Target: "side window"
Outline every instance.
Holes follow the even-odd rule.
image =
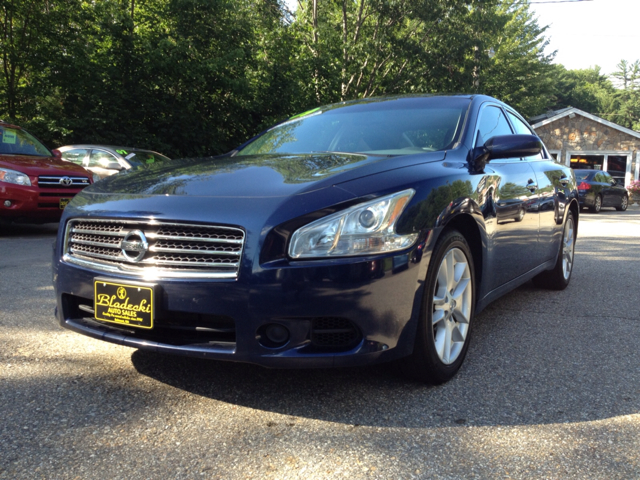
[[[73,149],[63,152],[61,156],[63,160],[75,163],[79,165],[82,165],[84,159],[87,153],[87,149]]]
[[[495,136],[502,135],[509,135],[513,134],[509,125],[501,109],[494,106],[489,106],[484,109],[481,114],[480,120],[478,123],[478,130],[476,138],[476,147],[483,145],[489,139]]]
[[[535,135],[535,133],[531,130],[529,126],[516,116],[511,113],[507,111],[507,114],[515,130],[516,134],[520,134]],[[543,157],[542,153],[531,157],[526,157],[527,161],[541,160]]]
[[[118,162],[116,157],[111,154],[110,153],[98,150],[92,150],[91,154],[88,167],[92,167],[107,168],[111,162]]]
[[[522,134],[535,135],[529,127],[521,120],[510,112],[506,112],[515,130],[516,134]]]

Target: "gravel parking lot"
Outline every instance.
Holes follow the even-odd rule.
[[[309,478],[399,479],[422,478],[560,478],[618,479],[640,478],[640,369],[638,287],[640,280],[640,206],[625,212],[582,213],[572,284],[563,292],[538,291],[530,282],[488,307],[476,320],[474,336],[466,362],[457,377],[446,385],[433,388],[398,378],[390,367],[307,371],[270,370],[254,366],[157,355],[97,341],[59,328],[53,319],[54,298],[50,272],[51,245],[57,225],[0,228],[0,479],[46,478],[119,479],[158,478],[282,479]]]

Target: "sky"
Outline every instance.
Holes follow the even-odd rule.
[[[538,24],[541,26],[550,25],[544,35],[551,41],[545,52],[557,51],[554,63],[562,64],[568,69],[583,69],[598,65],[603,73],[608,75],[617,70],[617,64],[624,59],[631,63],[640,59],[640,0],[581,0],[572,2],[555,0],[530,0],[531,9],[538,18]]]

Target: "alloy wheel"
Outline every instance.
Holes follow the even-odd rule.
[[[574,258],[575,236],[575,232],[573,216],[569,215],[566,221],[564,229],[562,250],[563,262],[562,266],[564,279],[568,280],[571,274]]]
[[[469,331],[473,294],[471,276],[468,260],[464,252],[458,248],[451,248],[443,258],[438,271],[433,297],[433,308],[432,315],[433,337],[436,352],[439,358],[443,363],[448,365],[456,361],[462,351]]]

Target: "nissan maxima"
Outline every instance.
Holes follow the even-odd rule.
[[[65,208],[54,251],[53,276],[57,300],[56,316],[61,326],[99,340],[151,351],[288,368],[351,366],[395,360],[407,375],[434,384],[447,381],[460,369],[468,349],[475,315],[494,300],[530,280],[541,288],[564,289],[571,279],[579,215],[578,193],[572,169],[555,162],[520,114],[494,98],[477,95],[405,96],[366,99],[315,108],[278,124],[225,155],[152,164],[112,176],[85,189]]]

